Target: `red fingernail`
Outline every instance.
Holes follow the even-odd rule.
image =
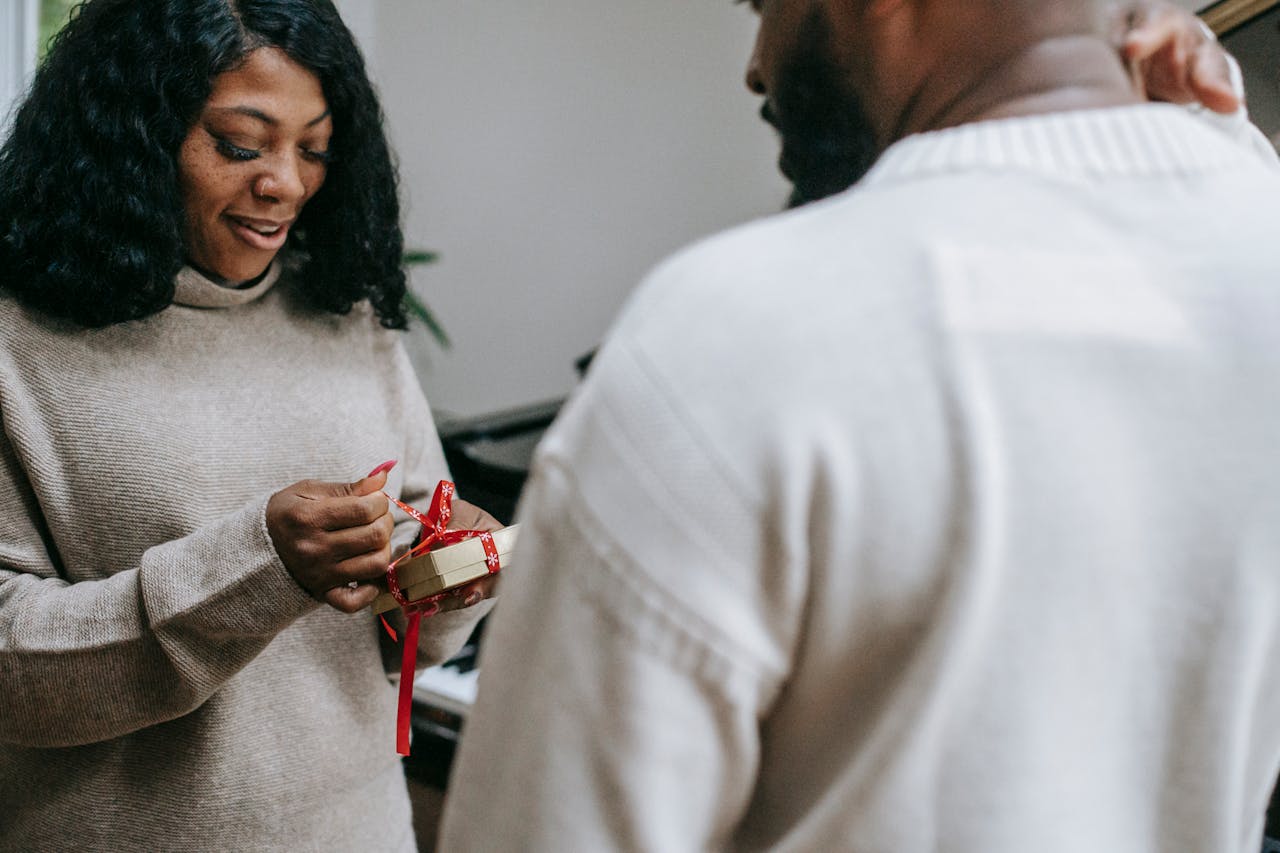
[[[378,466],[369,473],[366,477],[373,477],[390,470],[397,464],[398,460],[389,460]]]
[[[483,593],[478,591],[474,591],[468,594],[464,600],[464,606],[469,607],[473,606],[481,602],[484,598]]]

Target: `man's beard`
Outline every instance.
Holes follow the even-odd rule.
[[[774,90],[762,110],[762,117],[778,130],[783,145],[778,167],[794,186],[788,206],[796,207],[836,194],[850,187],[865,175],[879,155],[873,128],[858,96],[843,83],[844,75],[830,57],[830,25],[816,8],[804,23],[792,54],[781,64]]]

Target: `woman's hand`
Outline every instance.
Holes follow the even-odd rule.
[[[273,544],[282,562],[298,583],[314,597],[345,613],[354,613],[370,605],[379,593],[379,587],[365,583],[384,576],[391,558],[390,545],[394,522],[389,510],[389,502],[381,491],[387,480],[386,469],[353,483],[332,483],[309,480],[293,484],[271,496],[266,509],[266,525]]]
[[[1228,55],[1218,43],[1209,29],[1192,13],[1163,0],[1139,0],[1121,4],[1115,22],[1118,49],[1131,70],[1140,94],[1151,100],[1183,104],[1197,103],[1215,112],[1230,114],[1241,107],[1241,98],[1232,85]]]
[[[500,576],[495,574],[459,587],[438,601],[436,613],[446,612],[472,606],[495,595]],[[504,527],[492,515],[475,505],[455,497],[452,503],[452,513],[448,529],[495,531]]]

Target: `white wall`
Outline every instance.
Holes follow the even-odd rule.
[[[4,136],[11,113],[24,91],[30,74],[35,66],[36,46],[38,26],[38,0],[0,0],[0,139]]]
[[[335,0],[335,4],[348,27],[356,38],[367,57],[377,56],[376,34],[377,30],[377,10],[381,0]]]
[[[723,0],[380,0],[347,0],[338,4],[366,50],[401,161],[408,244],[440,251],[441,262],[414,273],[415,283],[453,337],[453,350],[443,353],[420,332],[414,335],[415,361],[436,410],[466,416],[563,395],[574,384],[573,360],[597,344],[628,293],[655,262],[693,239],[781,207],[787,191],[775,172],[776,143],[741,81],[754,30],[749,10]]]

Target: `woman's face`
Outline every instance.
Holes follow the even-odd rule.
[[[184,244],[188,261],[197,268],[228,283],[242,283],[260,276],[278,253],[307,201],[318,191],[325,180],[332,123],[319,78],[276,48],[261,48],[249,54],[244,64],[215,78],[212,93],[182,145],[178,157],[179,179],[185,210]]]

